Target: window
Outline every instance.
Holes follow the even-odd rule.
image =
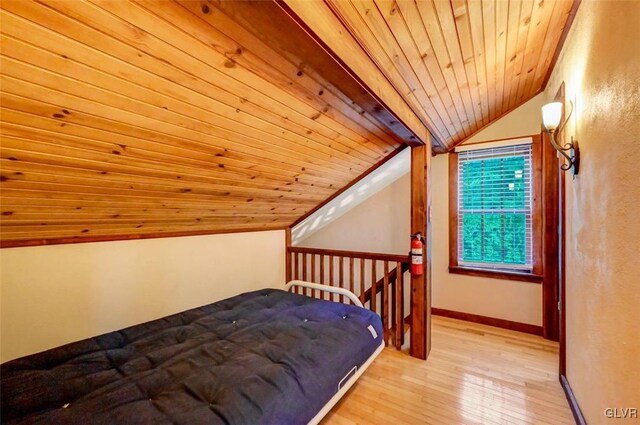
[[[538,257],[539,243],[539,213],[538,201],[539,173],[534,172],[538,167],[539,147],[533,137],[511,142],[500,142],[486,143],[486,149],[477,145],[465,146],[460,152],[452,154],[450,175],[452,192],[450,203],[452,211],[451,229],[453,246],[450,264],[452,271],[471,270],[477,274],[483,272],[534,275],[539,271]]]
[[[458,265],[532,271],[532,207],[531,184],[531,144],[526,144],[461,152],[458,156]]]

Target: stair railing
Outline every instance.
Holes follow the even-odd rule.
[[[298,247],[288,247],[288,253],[292,270],[288,271],[292,279],[300,280],[347,289],[357,295],[364,307],[380,315],[382,320],[385,345],[393,344],[399,351],[405,342],[405,300],[408,295],[405,283],[411,281],[404,276],[409,268],[409,256],[378,253],[334,250]],[[295,292],[302,291],[308,296],[335,301],[345,302],[345,296],[325,293],[307,288],[301,289],[294,287]]]

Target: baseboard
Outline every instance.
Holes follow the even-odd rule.
[[[542,326],[528,324],[501,319],[493,318],[485,316],[437,308],[431,307],[431,313],[435,315],[457,319],[506,329],[542,336],[543,334],[543,330]]]
[[[560,382],[563,389],[565,393],[568,403],[573,415],[577,425],[586,425],[587,423],[582,413],[577,401],[575,397],[568,381],[565,375],[560,375]]]

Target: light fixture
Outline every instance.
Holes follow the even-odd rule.
[[[552,102],[542,106],[542,117],[544,127],[550,135],[550,142],[556,151],[568,160],[560,166],[563,171],[572,170],[574,176],[578,174],[580,156],[577,142],[573,140],[573,135],[571,138],[571,142],[564,145],[564,147],[559,145],[556,140],[557,135],[561,133],[573,111],[573,103],[570,101],[571,109],[569,115],[565,121],[561,123],[563,104],[562,102]]]

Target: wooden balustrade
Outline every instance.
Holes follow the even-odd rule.
[[[390,341],[399,351],[404,343],[405,309],[405,288],[409,288],[405,283],[404,274],[409,268],[409,257],[405,255],[397,255],[378,253],[332,250],[296,247],[288,247],[288,260],[291,270],[287,270],[286,276],[324,285],[335,286],[347,289],[357,295],[364,306],[381,316],[385,343],[389,345]],[[303,295],[336,301],[345,302],[344,297],[326,293],[317,294],[315,290],[295,288],[295,292],[303,291]],[[380,272],[383,276],[378,279]]]

